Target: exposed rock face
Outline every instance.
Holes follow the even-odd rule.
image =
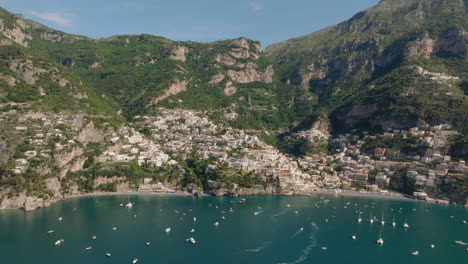
[[[10,145],[4,139],[0,138],[0,164],[5,162],[11,159]]]
[[[101,62],[94,62],[88,67],[94,69],[102,67],[101,66]]]
[[[89,122],[82,131],[78,134],[77,139],[80,142],[86,144],[86,143],[95,142],[99,142],[103,141],[103,136],[100,131],[96,129],[93,122]]]
[[[326,76],[326,72],[320,69],[316,69],[315,64],[312,64],[307,67],[306,72],[303,73],[302,76],[301,86],[305,88],[307,88],[310,86],[309,83],[312,79],[316,79],[321,80],[325,78]]]
[[[235,65],[237,61],[235,59],[230,56],[226,54],[218,54],[215,58],[215,60],[219,63],[229,66],[231,66]]]
[[[175,95],[179,93],[187,90],[187,87],[188,81],[184,80],[182,81],[178,81],[170,86],[168,90],[162,95],[158,97],[152,99],[150,105],[146,105],[149,106],[155,104],[165,99],[170,96]]]
[[[84,39],[83,37],[67,35],[63,32],[47,28],[45,32],[41,32],[40,36],[42,39],[50,41],[54,43],[59,42],[67,43],[71,43],[78,40]]]
[[[229,81],[228,83],[227,81],[223,88],[224,93],[226,96],[230,96],[235,94],[237,92],[237,88],[233,85],[233,83]]]
[[[57,166],[60,168],[61,168],[77,157],[82,155],[84,152],[84,150],[83,149],[79,147],[76,147],[71,150],[73,151],[67,152],[57,153],[54,157],[56,161]]]
[[[50,200],[45,201],[43,198],[32,197],[28,197],[25,192],[20,194],[21,195],[11,198],[5,198],[1,201],[0,206],[0,210],[5,209],[15,209],[22,208],[26,211],[32,211],[38,208],[42,207],[46,207],[57,201],[56,199]]]
[[[38,74],[46,72],[46,70],[39,67],[34,66],[32,61],[28,59],[28,60],[23,61],[19,60],[14,60],[10,62],[9,67],[10,70],[17,74],[18,78],[19,77],[28,84],[33,85],[37,82],[38,78]]]
[[[0,73],[0,80],[4,81],[4,82],[10,86],[16,86],[16,84],[17,80],[13,77],[8,75],[3,75],[5,74]]]
[[[262,72],[257,70],[256,68],[256,64],[252,63],[253,62],[249,62],[245,64],[245,66],[244,70],[240,71],[231,70],[231,69],[226,72],[230,79],[237,83],[248,83],[257,81],[260,82],[268,83],[272,83],[273,79],[273,75],[274,71],[272,65],[268,66],[266,70]]]
[[[58,178],[49,178],[45,180],[46,187],[51,191],[53,197],[58,198],[62,197],[61,190],[61,184]]]
[[[269,185],[264,188],[260,186],[251,188],[241,188],[236,184],[234,184],[232,188],[221,188],[213,190],[212,189],[212,194],[216,196],[237,196],[242,195],[240,196],[247,195],[264,195],[279,194],[278,190],[274,187],[270,185]]]
[[[425,33],[423,37],[420,39],[415,41],[408,44],[407,50],[405,55],[408,57],[414,57],[412,58],[421,57],[430,58],[433,54],[435,50],[435,45],[436,41],[435,40],[430,38],[428,33]]]
[[[217,84],[221,82],[225,78],[224,74],[216,74],[218,75],[214,75],[209,82],[209,84]]]
[[[25,47],[29,47],[28,46],[27,40],[32,40],[32,36],[23,32],[23,28],[20,26],[15,25],[14,24],[12,28],[8,28],[4,23],[2,19],[0,19],[0,32],[2,32],[6,37],[15,42]],[[20,22],[20,25],[23,24],[24,26],[24,23]],[[22,21],[22,18],[18,20]]]
[[[24,60],[16,59],[18,60],[12,60],[9,64],[9,69],[16,74],[18,78],[30,85],[36,84],[39,79],[42,75],[47,75],[46,78],[49,78],[61,87],[70,86],[70,82],[65,78],[61,75],[61,73],[57,67],[49,67],[52,65],[44,65],[39,62],[39,66],[35,65],[32,60],[28,59]]]
[[[175,60],[176,60],[184,62],[186,61],[186,55],[189,51],[189,49],[187,47],[178,45],[174,47],[170,56],[170,59]]]

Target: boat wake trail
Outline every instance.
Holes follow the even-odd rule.
[[[260,247],[252,249],[248,249],[242,251],[244,252],[247,252],[256,253],[262,250],[268,246],[268,244],[272,243],[272,241],[269,241],[262,243]]]
[[[319,228],[317,224],[315,222],[311,222],[312,231],[311,232],[309,236],[309,244],[303,249],[301,251],[302,254],[294,260],[290,262],[286,262],[278,263],[279,264],[296,264],[301,263],[308,259],[309,256],[312,249],[317,246],[316,234],[319,232]]]
[[[305,231],[301,228],[302,229],[297,230],[291,237],[291,238],[295,238],[297,236],[301,233]]]

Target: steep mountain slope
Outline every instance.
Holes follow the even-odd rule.
[[[468,74],[467,70],[468,35],[465,30],[468,23],[466,0],[383,0],[376,6],[358,13],[349,20],[314,33],[269,46],[265,51],[268,57],[276,63],[275,70],[282,82],[289,83],[308,89],[318,95],[320,103],[316,111],[330,117],[335,131],[346,131],[357,127],[365,130],[409,127],[423,123],[451,123],[459,127],[467,125],[468,101],[466,91]]]
[[[110,117],[116,114],[109,102],[99,97],[92,88],[81,81],[79,76],[60,64],[49,58],[43,56],[31,48],[28,42],[32,40],[32,36],[26,33],[30,25],[24,21],[21,16],[15,15],[0,9],[0,103],[23,103],[23,107],[28,107],[35,110],[53,111],[57,112],[67,110],[93,114],[106,115]]]
[[[83,82],[94,88],[96,92],[111,99],[127,118],[146,113],[154,113],[158,107],[181,108],[208,110],[210,115],[235,126],[249,128],[273,128],[284,127],[297,120],[304,118],[311,109],[312,98],[296,87],[278,82],[275,78],[273,67],[261,52],[260,43],[242,38],[211,43],[177,42],[160,37],[148,35],[125,35],[102,39],[91,39],[84,37],[70,35],[47,28],[32,21],[27,21],[28,27],[24,31],[31,38],[26,42],[34,51],[61,64],[80,77]]]

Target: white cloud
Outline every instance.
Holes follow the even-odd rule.
[[[263,6],[261,3],[254,1],[249,1],[248,4],[251,9],[255,11],[259,11],[263,10],[264,7]]]
[[[73,20],[69,18],[71,14],[63,13],[46,12],[28,11],[28,13],[34,16],[44,20],[64,27],[69,28],[73,26]]]

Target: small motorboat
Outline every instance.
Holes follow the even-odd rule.
[[[322,250],[327,250],[327,247],[321,247]]]
[[[125,207],[128,208],[132,208],[133,206],[134,205],[130,202],[128,202]]]
[[[132,260],[132,264],[136,264],[138,261],[138,259],[136,258]]]
[[[432,248],[435,248],[435,246],[436,245],[432,244],[431,243],[430,248],[434,249]]]
[[[417,256],[419,255],[419,251],[414,251],[413,250],[412,255]]]
[[[351,238],[354,240],[356,240],[356,235],[352,235]]]
[[[91,247],[86,247],[85,250],[87,251],[89,251],[93,248]]]
[[[186,239],[186,241],[192,244],[195,244],[196,242],[196,241],[193,237],[189,237],[191,238]]]
[[[97,236],[93,236],[92,239],[92,240],[96,240],[97,238]]]
[[[196,216],[195,218],[194,216],[193,221],[196,222],[197,220]]]
[[[113,227],[112,229],[113,231],[117,230],[117,227]]]
[[[377,244],[382,245],[384,244],[384,240],[381,238],[380,237],[377,241]]]
[[[167,233],[171,232],[171,228],[169,227],[168,226],[165,230],[166,234]]]
[[[62,239],[57,240],[54,244],[56,245],[59,245],[65,241]]]
[[[219,222],[215,222],[214,225],[215,226],[219,226]]]
[[[146,246],[149,247],[150,246],[150,242],[146,242]]]
[[[105,253],[106,258],[107,257],[111,257],[111,254],[109,253]]]
[[[302,226],[299,230],[299,231],[303,231],[304,229]]]
[[[59,217],[58,220],[61,221],[64,219],[61,217]]]
[[[195,231],[195,229],[191,229],[190,232],[190,233],[194,233]]]
[[[46,233],[50,234],[54,233],[54,230],[50,230]]]

